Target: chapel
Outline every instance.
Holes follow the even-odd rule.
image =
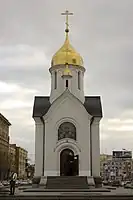
[[[100,134],[99,129],[100,121],[102,117],[102,108],[100,96],[85,96],[84,91],[84,79],[85,69],[89,66],[84,66],[84,62],[82,57],[74,48],[71,44],[69,37],[68,10],[64,13],[66,16],[66,20],[65,39],[64,43],[54,55],[51,60],[51,65],[48,72],[51,74],[51,87],[50,96],[35,96],[33,110],[33,116],[35,123],[35,176],[100,176],[100,140],[99,136]]]

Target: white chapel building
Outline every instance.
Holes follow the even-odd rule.
[[[80,55],[71,45],[69,39],[69,33],[68,24],[67,24],[65,32],[65,41],[63,45],[55,54],[52,58],[51,65],[49,71],[51,75],[51,91],[50,96],[36,96],[34,101],[33,112],[33,117],[35,121],[35,176],[65,176],[69,175],[74,176],[100,176],[100,155],[99,126],[102,115],[102,110],[101,101],[99,96],[84,96],[84,78],[85,68],[82,57]],[[72,156],[75,161],[70,173],[70,165],[65,163],[71,160]]]

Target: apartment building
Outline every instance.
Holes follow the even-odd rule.
[[[9,128],[11,125],[11,124],[0,112],[0,180],[7,179],[9,172],[8,154],[9,146]]]

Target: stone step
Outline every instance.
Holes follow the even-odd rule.
[[[75,179],[83,179],[87,176],[48,176],[49,179],[56,179],[54,178],[59,179],[63,179],[61,180],[66,179],[72,179],[70,180]]]
[[[87,185],[82,186],[80,185],[75,186],[73,185],[66,185],[60,186],[62,185],[59,186],[51,185],[46,188],[48,189],[73,189],[71,190],[76,189],[88,189],[90,188],[85,186]]]
[[[63,183],[66,184],[64,183],[69,184],[67,183],[72,184],[82,184],[87,182],[85,181],[64,181],[60,180],[62,181],[46,181],[48,182],[61,184]]]
[[[87,177],[79,176],[69,177],[71,176],[66,177],[68,176],[58,176],[54,177],[47,177],[47,181],[46,188],[51,189],[63,189],[61,188],[65,189],[63,188],[70,189],[81,189],[79,188],[83,189],[83,188],[85,189],[86,188],[87,190],[88,186]]]
[[[50,180],[51,182],[56,183],[63,183],[61,182],[66,183],[72,183],[70,184],[74,183],[72,184],[77,183],[84,183],[86,181],[84,180],[81,181],[77,180],[70,180],[72,181],[66,180]]]
[[[48,178],[48,180],[53,181],[66,181],[64,182],[70,181],[68,182],[72,181],[70,182],[74,181],[72,182],[76,181],[75,182],[77,181],[80,182],[85,180],[86,178],[85,177],[79,178],[70,178],[72,177],[68,178],[70,177],[61,178],[55,177],[51,178],[52,177]]]

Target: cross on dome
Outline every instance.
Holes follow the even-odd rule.
[[[62,15],[66,15],[66,24],[65,22],[66,26],[65,32],[68,33],[69,32],[69,28],[68,17],[69,15],[73,15],[73,13],[71,13],[67,10],[63,13],[60,14]]]
[[[63,66],[67,64],[70,65],[78,67],[83,67],[83,60],[79,53],[77,52],[76,51],[72,46],[69,41],[68,32],[69,34],[69,27],[68,16],[73,15],[73,13],[68,11],[67,9],[66,11],[60,14],[66,16],[66,20],[65,25],[66,23],[66,27],[65,31],[66,35],[65,41],[63,45],[54,55],[52,59],[51,66],[52,67],[59,65],[63,65]]]

